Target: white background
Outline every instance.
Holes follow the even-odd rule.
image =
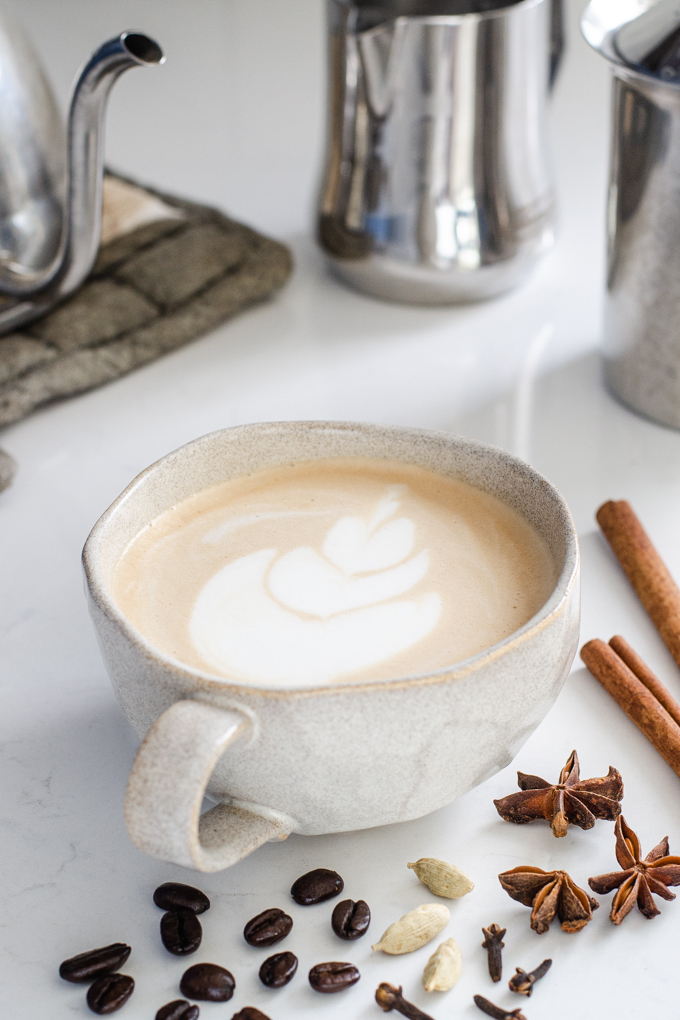
[[[568,53],[553,102],[554,156],[561,211],[560,243],[524,289],[490,304],[451,310],[396,307],[354,294],[327,275],[311,237],[324,138],[325,50],[323,0],[21,0],[20,8],[64,104],[77,66],[104,37],[131,26],[158,36],[169,57],[163,69],[130,73],[116,86],[109,109],[107,154],[110,165],[161,187],[212,203],[294,245],[298,272],[281,296],[165,359],[99,391],[45,410],[5,432],[0,439],[21,465],[14,486],[0,497],[0,680],[2,692],[0,1014],[13,1020],[87,1016],[83,989],[60,981],[56,968],[63,957],[116,940],[130,941],[136,992],[120,1017],[141,1020],[174,997],[185,963],[162,950],[151,893],[159,882],[192,875],[142,856],[129,843],[122,821],[122,797],[137,743],[113,697],[84,607],[79,550],[96,518],[139,470],[171,449],[209,430],[248,421],[302,418],[361,419],[448,429],[497,443],[523,455],[560,487],[574,512],[583,551],[583,640],[623,633],[680,698],[678,672],[593,525],[593,512],[606,498],[629,498],[676,575],[680,576],[677,505],[680,487],[680,436],[628,413],[602,390],[597,352],[604,267],[604,213],[609,122],[608,68],[577,36],[581,0],[569,3]],[[475,992],[524,1010],[529,1019],[671,1017],[677,1011],[680,904],[660,902],[662,914],[650,923],[636,912],[617,929],[608,922],[609,896],[584,932],[569,937],[556,927],[540,939],[529,928],[529,911],[503,894],[495,875],[519,864],[566,868],[578,883],[615,867],[611,823],[555,841],[546,825],[515,827],[499,821],[491,801],[515,789],[515,767],[555,780],[572,747],[580,751],[584,776],[603,775],[613,763],[626,780],[625,815],[648,851],[666,833],[680,852],[680,781],[578,662],[556,706],[510,768],[446,809],[407,825],[268,845],[228,872],[197,879],[213,900],[197,960],[220,962],[235,973],[238,991],[230,1004],[201,1006],[202,1017],[229,1017],[245,1004],[256,1005],[275,1020],[304,1016],[377,1018],[373,992],[380,980],[393,981],[437,1019],[481,1016],[471,1002]],[[464,976],[452,993],[426,996],[418,982],[430,949],[400,959],[371,954],[370,945],[397,916],[431,898],[405,865],[423,855],[441,856],[466,868],[478,884],[471,895],[452,905],[450,929],[464,951]],[[348,896],[367,899],[375,917],[369,937],[355,944],[340,943],[329,931],[330,904],[305,909],[294,906],[287,892],[297,875],[317,865],[335,868],[344,876]],[[268,993],[256,979],[263,953],[247,947],[239,932],[258,910],[289,905],[296,927],[284,946],[300,955],[300,975],[286,990]],[[489,982],[480,928],[494,921],[508,927],[505,979],[551,955],[554,967],[528,1002]],[[363,980],[347,994],[321,999],[303,977],[312,964],[332,958],[355,961]]]

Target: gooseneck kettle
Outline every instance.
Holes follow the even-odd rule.
[[[0,15],[0,335],[44,314],[80,286],[95,261],[100,238],[103,168],[103,126],[107,98],[116,79],[128,68],[156,66],[165,60],[161,49],[154,40],[140,33],[126,32],[104,43],[90,58],[75,83],[66,132],[45,74],[22,28],[4,11]]]

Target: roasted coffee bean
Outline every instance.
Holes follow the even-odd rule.
[[[165,912],[160,923],[160,933],[163,944],[170,953],[180,956],[191,954],[199,948],[202,938],[202,927],[196,915],[192,910],[184,909]]]
[[[199,1007],[191,1004],[185,1000],[175,1000],[160,1008],[156,1015],[155,1020],[197,1020],[200,1012]]]
[[[298,967],[298,959],[292,952],[284,952],[269,957],[261,966],[259,972],[260,979],[264,985],[270,988],[279,988],[288,984],[294,976]]]
[[[351,900],[345,900],[337,904],[332,914],[332,929],[339,938],[350,941],[361,938],[368,930],[371,918],[370,910],[366,902],[362,900],[355,902]]]
[[[328,962],[319,964],[312,968],[309,973],[309,982],[313,989],[319,992],[328,994],[338,992],[350,987],[358,982],[360,978],[360,974],[357,968],[351,963],[339,962]]]
[[[88,990],[86,998],[89,1008],[94,1012],[101,1015],[109,1014],[118,1010],[128,1001],[134,989],[135,981],[129,976],[117,973],[103,975],[93,983]]]
[[[131,952],[130,946],[122,943],[115,943],[108,946],[86,952],[64,961],[60,966],[59,973],[62,978],[68,981],[76,983],[90,982],[103,975],[118,970],[128,958]]]
[[[210,909],[210,901],[206,895],[198,889],[181,883],[168,882],[163,884],[156,889],[153,895],[154,904],[166,911],[171,910],[186,909],[191,910],[196,914],[200,914]]]
[[[277,908],[273,908],[264,911],[249,921],[246,925],[243,932],[245,940],[251,945],[257,947],[268,947],[281,941],[289,934],[293,926],[293,919],[282,910]]]
[[[333,871],[326,869],[316,869],[302,876],[296,880],[291,889],[291,894],[296,903],[303,905],[310,905],[325,901],[338,895],[343,891],[344,883],[340,875]]]
[[[200,963],[189,968],[182,977],[180,984],[180,992],[189,999],[204,1001],[220,1002],[227,1001],[232,998],[235,987],[235,981],[233,975],[223,967],[209,963]]]
[[[269,1017],[256,1008],[252,1007],[244,1007],[243,1009],[233,1016],[232,1020],[270,1020]]]

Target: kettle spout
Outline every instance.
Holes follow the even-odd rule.
[[[101,227],[104,150],[103,125],[108,95],[117,78],[128,68],[153,66],[164,63],[165,58],[159,45],[152,39],[140,33],[126,32],[105,43],[94,53],[82,71],[75,85],[70,108],[67,136],[67,176],[63,220],[60,243],[50,264],[40,269],[31,268],[10,259],[0,261],[0,294],[24,300],[7,310],[8,324],[13,328],[42,314],[55,303],[72,293],[87,276],[97,256]],[[0,330],[6,329],[5,315],[0,315]]]

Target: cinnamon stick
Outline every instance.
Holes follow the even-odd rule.
[[[625,640],[622,636],[616,635],[608,643],[629,668],[656,698],[676,723],[680,726],[680,706],[665,686],[655,675],[643,660]]]
[[[612,648],[598,638],[587,643],[581,650],[581,658],[590,671],[649,740],[675,772],[680,776],[680,727],[648,688],[638,678]]]
[[[596,518],[629,580],[674,659],[680,666],[680,591],[668,570],[631,507],[627,501],[608,501],[597,511]]]

